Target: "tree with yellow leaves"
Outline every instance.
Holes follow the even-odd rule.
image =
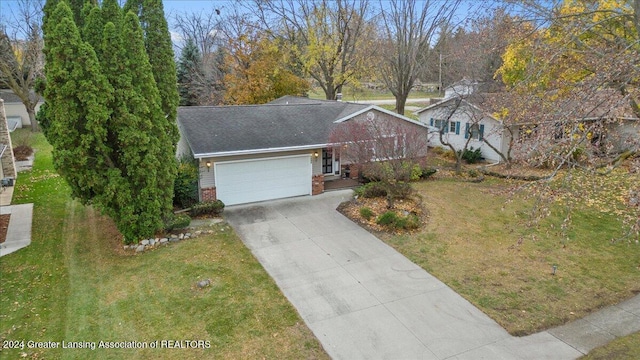
[[[291,60],[307,75],[314,79],[324,91],[326,99],[335,101],[337,93],[342,93],[342,87],[346,84],[357,82],[361,75],[372,67],[367,63],[370,53],[376,50],[374,46],[365,46],[368,27],[366,18],[369,10],[369,0],[255,0],[253,4],[263,26],[272,37],[287,39],[283,44],[292,56]]]
[[[227,104],[260,104],[265,103],[285,95],[305,95],[309,88],[308,82],[292,72],[288,65],[286,54],[283,50],[283,46],[278,41],[269,39],[256,30],[245,17],[235,18],[235,34],[228,30],[227,35],[228,46],[224,61],[226,73],[224,80],[227,88],[224,97]]]

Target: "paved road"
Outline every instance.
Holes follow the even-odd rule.
[[[619,336],[640,330],[640,297],[613,309],[610,313],[594,319],[521,338],[512,337],[494,321],[444,284],[335,210],[337,205],[351,197],[351,191],[335,191],[312,197],[304,197],[225,208],[226,218],[297,310],[332,358],[339,359],[573,359],[610,340],[614,331]]]
[[[378,105],[395,105],[395,99],[370,100],[350,100],[345,98],[344,101],[351,102],[367,104]],[[429,98],[409,98],[411,99],[407,99],[407,103],[428,103],[432,100]]]

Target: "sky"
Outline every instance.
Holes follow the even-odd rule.
[[[165,9],[165,14],[170,22],[174,14],[182,12],[182,13],[186,12],[213,11],[217,9],[223,10],[233,5],[233,1],[225,0],[163,0],[163,4]],[[9,26],[13,21],[13,17],[12,13],[17,12],[19,0],[0,0],[0,24]],[[45,0],[30,0],[35,2],[40,1],[43,5]],[[123,4],[124,0],[118,0]]]
[[[219,10],[223,13],[231,12],[231,8],[240,6],[237,1],[231,0],[163,0],[165,14],[168,20],[174,43],[180,47],[181,39],[177,32],[173,31],[172,23],[176,14],[185,13],[195,13],[203,11],[206,13]],[[7,32],[11,35],[13,35],[12,29],[15,22],[14,13],[18,14],[18,8],[19,0],[0,0],[0,26],[6,26]],[[498,0],[463,0],[458,12],[458,18],[464,18],[470,7],[475,7],[480,4],[485,5],[493,4]],[[45,0],[21,0],[24,1],[30,1],[35,4],[39,3],[44,4]],[[371,4],[376,7],[378,0],[371,0]],[[127,0],[117,0],[122,4]],[[381,5],[388,0],[380,0]],[[244,3],[250,3],[248,0]]]

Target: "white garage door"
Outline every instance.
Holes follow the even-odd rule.
[[[238,204],[311,194],[311,188],[312,172],[310,155],[300,155],[264,159],[222,162],[215,163],[214,174],[215,172],[216,196],[227,205]]]

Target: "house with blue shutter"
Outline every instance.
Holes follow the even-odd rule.
[[[500,162],[502,159],[498,152],[506,153],[509,145],[510,133],[505,130],[502,123],[487,110],[481,106],[487,102],[485,97],[491,94],[470,94],[466,92],[462,94],[451,94],[440,101],[418,110],[416,113],[422,123],[439,129],[441,136],[431,136],[429,140],[429,146],[451,149],[442,142],[452,145],[457,150],[480,148],[484,159],[493,162]]]

